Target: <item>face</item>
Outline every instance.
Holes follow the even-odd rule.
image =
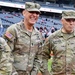
[[[63,26],[62,30],[64,31],[62,32],[69,33],[73,32],[73,31],[75,27],[75,19],[66,19],[62,18],[61,21]]]
[[[34,11],[36,12],[30,12],[26,10],[23,11],[23,14],[24,18],[25,16],[24,21],[27,25],[34,25],[38,19],[40,14],[41,13]]]

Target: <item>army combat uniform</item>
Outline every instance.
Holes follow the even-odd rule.
[[[52,66],[52,71],[50,72],[51,74],[49,75],[75,75],[75,30],[74,32],[70,34],[64,33],[61,31],[61,29],[57,31],[47,38],[45,44],[43,48],[44,48],[43,51],[43,57],[45,66],[44,69],[47,69],[47,62],[50,57],[50,53],[52,50],[54,54]]]
[[[14,63],[13,63],[15,68],[19,74],[20,75],[36,75],[35,72],[37,73],[38,69],[39,71],[40,65],[38,64],[41,64],[41,58],[43,57],[40,56],[42,43],[42,37],[38,30],[35,28],[33,29],[32,33],[27,31],[24,26],[24,25],[23,21],[22,21],[18,23],[10,26],[7,30],[4,36],[4,37],[7,41],[12,51],[14,58]]]
[[[11,52],[10,48],[2,37],[0,37],[0,75],[12,75],[12,63],[10,61],[10,56]]]

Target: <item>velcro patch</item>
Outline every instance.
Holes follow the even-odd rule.
[[[7,32],[6,31],[5,36],[10,39],[14,36],[10,33],[8,32]]]

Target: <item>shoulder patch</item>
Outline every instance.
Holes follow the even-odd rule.
[[[7,32],[6,31],[5,36],[10,39],[14,36],[10,33],[8,32]]]

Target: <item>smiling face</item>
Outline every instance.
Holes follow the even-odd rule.
[[[30,25],[34,25],[37,21],[39,17],[40,13],[35,11],[34,12],[30,12],[26,10],[23,11],[24,20],[25,24]]]
[[[75,27],[75,19],[66,19],[62,18],[61,21],[63,25],[62,31],[66,33],[70,33],[73,32],[73,31]]]

